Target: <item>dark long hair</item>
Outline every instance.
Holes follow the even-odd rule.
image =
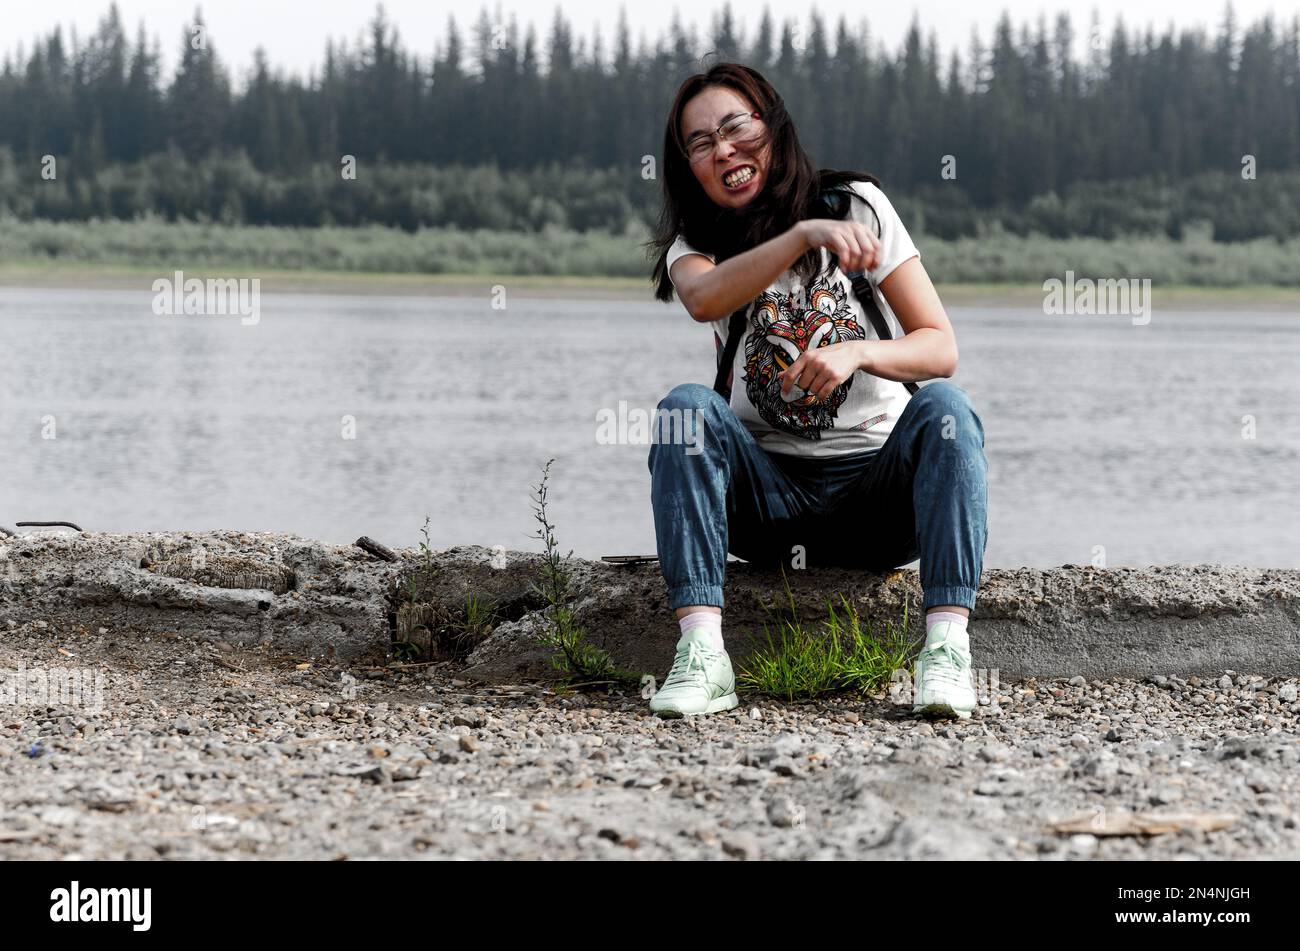
[[[705,72],[692,75],[683,82],[675,96],[664,133],[662,181],[663,201],[653,239],[646,242],[647,256],[657,256],[652,276],[657,300],[670,301],[674,296],[666,265],[667,252],[679,233],[695,248],[714,255],[719,263],[781,234],[801,220],[818,217],[843,219],[848,212],[849,201],[838,201],[829,207],[819,200],[823,191],[863,180],[879,186],[879,180],[869,172],[816,169],[803,148],[782,97],[759,72],[738,62],[719,62]],[[709,198],[694,175],[683,151],[680,128],[684,106],[703,89],[714,86],[732,88],[762,113],[766,134],[753,145],[756,151],[771,143],[767,180],[763,191],[741,210],[719,207]],[[821,266],[820,249],[811,249],[793,264],[794,271],[807,281]]]

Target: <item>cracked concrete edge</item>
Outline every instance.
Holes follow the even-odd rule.
[[[122,534],[39,532],[0,538],[0,623],[42,620],[146,635],[179,632],[249,646],[261,643],[308,656],[346,661],[383,658],[391,645],[395,584],[422,558],[418,549],[398,550],[399,562],[382,562],[353,546],[331,545],[289,534],[214,531]],[[1225,670],[1291,676],[1300,674],[1300,570],[1208,565],[1099,568],[1084,566],[985,570],[971,628],[973,664],[1006,680],[1032,676],[1139,677],[1152,674],[1205,675]],[[547,652],[535,643],[540,601],[532,589],[543,562],[540,554],[468,546],[436,551],[428,598],[455,613],[472,593],[498,606],[500,620],[469,656],[464,676],[500,682],[555,677]],[[920,587],[915,569],[877,575],[837,567],[780,572],[734,562],[728,568],[724,630],[732,657],[740,659],[762,640],[770,609],[788,586],[802,620],[814,625],[826,616],[826,602],[846,598],[868,622],[896,621],[907,606],[911,637],[923,638]],[[575,620],[625,669],[659,675],[667,668],[677,635],[658,564],[625,566],[571,559]],[[280,595],[264,589],[214,587],[148,570],[148,560],[188,557],[293,568],[294,588]]]

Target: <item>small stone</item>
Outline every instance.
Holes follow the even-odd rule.
[[[1070,686],[1080,686],[1078,687],[1086,686],[1087,681],[1082,675],[1076,675],[1071,677],[1068,682]]]
[[[386,764],[381,763],[372,767],[355,771],[349,774],[366,782],[378,785],[390,785],[394,777]]]
[[[766,773],[761,769],[749,766],[744,766],[739,770],[734,781],[734,785],[756,785],[764,782],[767,778]]]
[[[1090,834],[1075,834],[1070,837],[1069,842],[1070,849],[1077,854],[1092,854],[1098,849],[1098,838]]]
[[[762,714],[759,708],[753,706],[748,712],[749,719],[757,721],[762,719]]]
[[[475,753],[479,748],[477,742],[474,737],[468,734],[464,734],[459,737],[459,746],[461,750],[467,753]]]
[[[730,831],[722,839],[722,847],[725,852],[732,857],[744,860],[758,860],[761,856],[761,851],[757,839],[751,834],[742,832]]]
[[[787,797],[768,802],[766,810],[768,819],[771,824],[780,828],[790,828],[803,825],[804,819],[804,809]]]
[[[797,768],[793,759],[789,757],[778,757],[771,762],[770,769],[779,775],[791,777],[798,775]]]
[[[712,846],[717,844],[719,840],[716,834],[710,829],[701,827],[694,830],[694,835],[697,840],[706,845]]]
[[[1170,786],[1162,786],[1154,789],[1148,794],[1148,802],[1154,806],[1169,805],[1177,802],[1183,797],[1176,789]]]
[[[43,810],[38,816],[44,824],[63,827],[76,825],[82,817],[80,810],[69,807],[53,807]]]
[[[1119,772],[1119,760],[1114,754],[1104,750],[1080,764],[1079,771],[1080,775],[1106,779],[1115,777]]]
[[[399,743],[390,749],[389,758],[396,761],[409,761],[422,757],[423,753],[419,748],[412,744],[408,743]]]

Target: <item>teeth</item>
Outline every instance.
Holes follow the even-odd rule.
[[[724,184],[729,187],[733,187],[747,182],[754,176],[754,170],[750,167],[745,167],[738,171],[727,175],[724,179]]]

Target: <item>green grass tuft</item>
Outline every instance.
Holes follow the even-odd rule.
[[[885,690],[895,670],[909,670],[922,642],[909,638],[907,606],[899,623],[887,622],[875,628],[863,622],[853,605],[841,594],[838,610],[832,598],[827,600],[828,618],[817,628],[808,627],[800,618],[787,581],[786,588],[788,610],[780,612],[768,611],[770,620],[764,624],[766,644],[756,647],[743,661],[736,677],[740,689],[790,700],[809,699],[846,691],[867,694]]]

